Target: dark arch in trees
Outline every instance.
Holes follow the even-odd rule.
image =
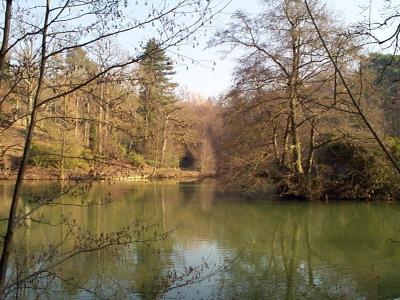
[[[191,169],[195,168],[195,158],[193,154],[190,150],[186,150],[184,156],[180,158],[179,167],[183,169]]]

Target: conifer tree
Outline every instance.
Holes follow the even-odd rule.
[[[145,54],[145,59],[140,63],[139,70],[140,95],[139,96],[140,105],[137,112],[142,116],[143,120],[142,133],[143,131],[143,143],[141,150],[149,161],[151,161],[154,167],[165,165],[165,153],[167,145],[167,140],[170,135],[169,130],[173,114],[179,109],[178,100],[175,94],[176,83],[173,82],[171,78],[175,73],[172,61],[165,52],[159,45],[155,39],[149,39],[144,50]]]

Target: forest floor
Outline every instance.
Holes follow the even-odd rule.
[[[165,179],[169,178],[174,179],[191,178],[195,179],[201,176],[200,172],[196,170],[188,170],[176,168],[159,168],[155,170],[152,166],[135,167],[128,163],[110,159],[100,158],[95,160],[87,161],[85,167],[66,168],[63,175],[64,180],[127,180]],[[14,180],[16,179],[19,162],[24,142],[24,127],[20,124],[0,134],[0,154],[3,154],[0,158],[0,180]],[[27,165],[24,178],[28,180],[58,180],[61,176],[60,167],[50,167]],[[39,130],[35,135],[35,143],[39,144],[43,149],[50,148],[53,141],[49,139],[47,134]]]

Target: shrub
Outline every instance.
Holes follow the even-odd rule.
[[[373,144],[365,144],[346,139],[334,143],[327,146],[322,149],[318,156],[318,164],[323,165],[319,168],[324,170],[322,175],[323,181],[323,188],[324,194],[332,198],[341,199],[366,199],[380,197],[396,197],[399,186],[396,172],[388,162],[382,150]]]
[[[59,151],[52,146],[34,143],[31,145],[30,154],[28,160],[28,165],[44,167],[58,167],[59,165],[60,160]]]
[[[387,138],[387,143],[389,144],[390,150],[394,157],[399,161],[400,161],[400,138],[396,137],[391,137]]]
[[[133,166],[138,167],[144,167],[146,163],[145,164],[145,160],[143,156],[143,155],[136,153],[131,153],[129,156],[130,162]]]
[[[61,161],[61,151],[60,146],[51,146],[37,143],[33,143],[31,147],[30,154],[28,160],[28,165],[41,167],[44,168],[59,168]],[[82,152],[81,148],[76,146],[72,146],[65,148],[64,168],[67,169],[79,168],[84,169],[89,169],[92,158],[93,160],[93,155],[89,152]]]

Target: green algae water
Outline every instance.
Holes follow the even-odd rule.
[[[61,216],[77,221],[73,228],[96,235],[119,230],[139,219],[143,227],[156,228],[157,231],[144,233],[150,235],[168,232],[161,240],[138,243],[79,254],[54,267],[51,271],[60,276],[48,282],[45,288],[27,284],[14,289],[10,297],[25,299],[93,299],[97,298],[118,299],[294,299],[394,299],[400,297],[400,242],[400,211],[391,204],[350,202],[317,203],[278,201],[271,196],[263,196],[250,200],[218,192],[213,182],[193,183],[161,182],[120,182],[116,183],[96,183],[91,187],[72,196],[67,194],[55,200],[57,204],[37,210],[16,231],[14,261],[20,261],[19,268],[39,268],[28,264],[48,250],[49,245],[67,253],[76,242],[67,239],[71,226],[59,225]],[[20,207],[21,213],[33,211],[37,200],[53,188],[51,184],[42,182],[25,184]],[[12,184],[0,183],[0,212],[2,219],[6,216],[12,190]],[[16,275],[18,267],[10,267],[9,276]],[[79,205],[99,201],[102,205]],[[2,221],[1,231],[6,227]]]

